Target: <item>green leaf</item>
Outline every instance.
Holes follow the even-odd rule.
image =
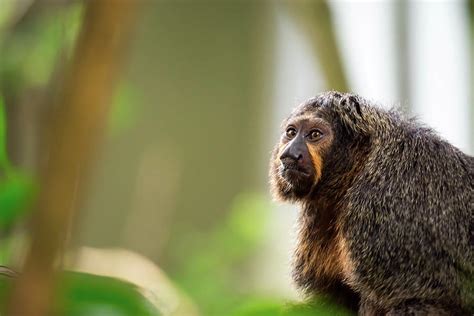
[[[7,129],[6,124],[5,105],[2,97],[0,95],[0,168],[5,168],[8,172],[10,169],[10,163],[8,158],[7,149],[7,134],[6,136]]]
[[[4,229],[10,226],[20,217],[24,214],[32,200],[36,191],[36,186],[32,178],[18,172],[12,167],[8,158],[7,149],[7,136],[6,134],[7,130],[6,123],[5,106],[2,98],[0,95],[0,168],[6,176],[6,179],[0,182],[0,229]]]
[[[130,283],[114,278],[84,273],[67,271],[62,273],[59,279],[59,283],[54,308],[54,315],[59,316],[158,316],[162,314],[141,294],[136,286]],[[9,294],[12,288],[12,279],[0,276],[0,310],[5,312],[8,302]]]
[[[4,312],[7,308],[8,301],[9,297],[9,292],[10,294],[13,282],[13,280],[12,279],[4,276],[0,276],[0,315],[5,315]]]
[[[272,300],[260,299],[258,300],[254,300],[243,305],[238,308],[231,316],[271,316],[282,315],[282,304]]]
[[[311,316],[315,315],[322,316],[349,316],[353,314],[341,306],[329,300],[322,298],[316,298],[312,301],[307,303],[296,303],[286,304],[275,300],[261,299],[253,300],[239,307],[231,316]]]
[[[4,229],[10,226],[21,217],[24,215],[33,199],[37,190],[36,185],[32,178],[18,173],[11,173],[6,180],[0,183],[0,228]]]
[[[66,272],[61,279],[57,304],[57,315],[80,316],[100,316],[104,315],[113,316],[126,316],[130,315],[145,316],[160,315],[159,311],[141,294],[136,286],[130,283],[115,278],[76,272]]]
[[[3,38],[0,33],[0,41],[2,41],[2,60],[0,64],[0,77],[11,94],[13,89],[17,94],[32,86],[43,86],[48,83],[59,60],[70,56],[82,21],[83,6],[81,1],[75,1],[69,5],[40,13],[13,33]],[[2,9],[2,4],[6,0],[0,0],[0,12]],[[23,1],[8,0],[13,3],[18,3]],[[0,27],[2,23],[2,11],[0,15]]]
[[[128,130],[136,125],[138,119],[139,109],[141,101],[141,95],[137,89],[131,84],[127,82],[122,82],[116,91],[109,117],[108,127],[111,135],[116,136]]]

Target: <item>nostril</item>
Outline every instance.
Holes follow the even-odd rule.
[[[279,159],[283,162],[288,161],[286,162],[291,162],[293,163],[301,161],[303,158],[303,153],[301,149],[299,148],[300,144],[296,143],[298,144],[293,144],[287,147],[282,153]]]
[[[293,161],[297,160],[297,157],[293,157],[295,156],[290,154],[291,153],[286,152],[284,153],[280,156],[280,160],[283,162],[288,161]]]
[[[280,160],[284,163],[292,163],[299,162],[303,159],[303,155],[301,154],[297,154],[285,153],[280,156]]]

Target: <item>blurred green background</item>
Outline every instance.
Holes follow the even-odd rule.
[[[60,259],[63,268],[92,274],[69,274],[60,287],[62,293],[70,293],[70,315],[134,315],[158,308],[164,315],[331,315],[347,313],[320,297],[312,305],[301,304],[289,277],[296,208],[274,204],[268,192],[267,167],[270,151],[279,134],[279,122],[298,103],[324,90],[333,89],[352,91],[391,106],[395,105],[417,115],[466,152],[472,154],[474,146],[472,79],[472,52],[473,4],[467,1],[271,1],[141,0],[124,49],[124,55],[102,133],[95,154],[73,216],[70,220]],[[58,93],[72,58],[88,1],[70,0],[2,0],[0,4],[0,90],[3,116],[0,126],[0,166],[3,179],[0,185],[0,263],[21,270],[29,249],[33,221],[27,211],[41,192],[40,169],[43,160],[50,159],[44,143],[52,112],[51,95]],[[130,286],[109,277],[125,280],[139,287],[154,307],[141,310],[140,299],[121,289]],[[110,302],[111,306],[127,300],[138,301],[137,309],[100,309],[94,303]],[[118,3],[108,0],[111,10]],[[110,289],[116,294],[103,296]]]

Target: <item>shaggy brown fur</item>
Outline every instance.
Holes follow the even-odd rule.
[[[285,129],[290,128],[297,132],[284,135],[272,154],[270,177],[273,194],[279,200],[300,204],[298,245],[295,251],[293,273],[296,284],[308,294],[319,293],[333,295],[342,303],[364,315],[429,315],[434,314],[468,315],[474,311],[474,158],[463,153],[439,137],[431,130],[410,119],[406,119],[395,111],[385,111],[356,95],[328,92],[307,101],[295,109],[283,124]],[[300,139],[304,139],[313,164],[309,168],[303,160],[284,158],[280,156],[298,141],[298,151],[305,152]],[[308,130],[322,130],[322,137],[308,142]],[[300,170],[311,170],[314,181],[308,183],[305,172]]]

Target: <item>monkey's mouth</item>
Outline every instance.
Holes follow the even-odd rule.
[[[301,167],[295,166],[297,165],[292,165],[288,166],[282,165],[280,168],[280,172],[283,177],[288,179],[303,178],[307,178],[311,177],[311,173],[307,170]]]
[[[288,166],[280,165],[280,175],[289,186],[286,186],[285,189],[289,194],[291,192],[294,196],[299,197],[303,197],[307,195],[311,189],[314,181],[313,173],[305,169],[300,166]]]
[[[300,169],[292,168],[284,168],[282,172],[283,174],[283,175],[292,177],[294,176],[298,176],[309,177],[310,175],[310,173],[306,171]]]

